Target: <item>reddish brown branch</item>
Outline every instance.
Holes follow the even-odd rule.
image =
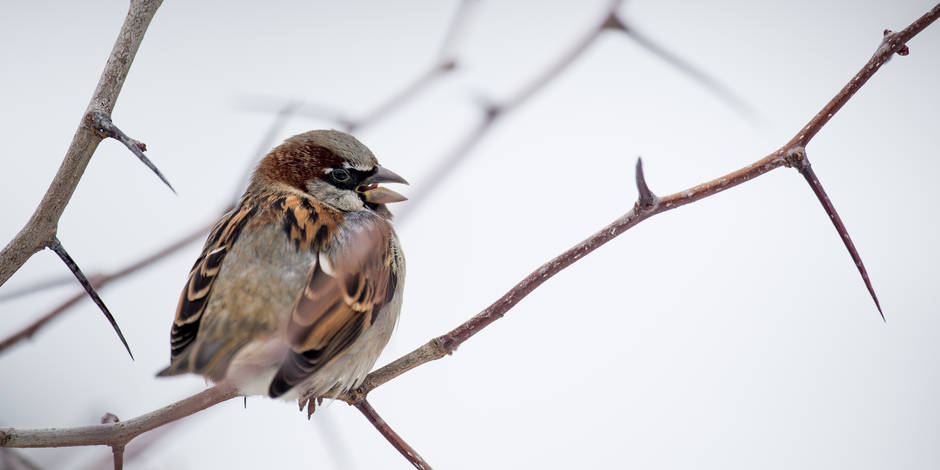
[[[535,270],[495,302],[472,318],[446,334],[433,339],[424,345],[370,374],[358,389],[340,398],[353,404],[362,399],[373,389],[414,368],[452,353],[462,343],[502,316],[524,297],[553,275],[645,219],[713,195],[757,177],[782,166],[797,166],[805,156],[802,143],[807,143],[860,87],[853,82],[861,80],[860,75],[866,73],[865,82],[884,62],[884,58],[902,49],[903,44],[940,16],[940,4],[903,31],[886,36],[886,41],[872,59],[852,81],[786,145],[773,153],[743,168],[707,182],[656,200],[643,195],[653,195],[646,186],[641,167],[638,161],[636,178],[640,196],[633,209],[590,237]]]
[[[785,147],[805,146],[863,85],[896,53],[900,51],[909,51],[906,47],[906,43],[934,21],[940,16],[940,4],[938,4],[902,31],[895,33],[886,31],[881,44],[869,61],[862,68],[840,91],[825,107],[816,114]]]
[[[431,470],[430,465],[387,424],[369,403],[364,399],[354,404],[354,405],[385,438],[416,468],[420,470]]]
[[[50,245],[50,249],[54,251],[66,265],[77,279],[88,295],[99,308],[106,318],[133,360],[133,355],[125,338],[118,324],[108,308],[98,294],[95,288],[56,237]]]

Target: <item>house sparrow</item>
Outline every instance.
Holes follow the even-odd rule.
[[[407,183],[402,177],[380,166],[371,151],[351,135],[332,130],[318,130],[292,136],[262,159],[237,207],[223,216],[215,226],[190,273],[180,299],[171,332],[171,364],[157,376],[197,373],[215,382],[230,381],[242,395],[263,395],[286,398],[334,397],[358,386],[373,366],[390,337],[400,311],[406,264],[385,204],[406,200],[404,196],[378,185],[384,182]]]

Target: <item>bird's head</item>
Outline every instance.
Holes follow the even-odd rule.
[[[271,151],[262,161],[256,171],[256,181],[260,177],[289,185],[312,196],[320,202],[335,209],[346,212],[369,209],[387,216],[384,204],[403,201],[408,199],[396,192],[378,185],[382,183],[408,183],[404,178],[379,165],[373,153],[353,136],[336,130],[315,130],[293,136]]]

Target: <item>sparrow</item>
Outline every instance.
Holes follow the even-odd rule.
[[[300,399],[334,397],[358,386],[372,368],[394,329],[401,307],[406,263],[386,205],[407,199],[378,183],[407,183],[403,178],[379,165],[373,153],[353,136],[334,130],[315,130],[291,137],[262,158],[236,208],[225,214],[213,228],[186,281],[171,329],[171,363],[158,376],[197,373],[216,383],[226,381],[236,386],[240,394]]]

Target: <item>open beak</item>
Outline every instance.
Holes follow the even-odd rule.
[[[409,184],[406,180],[392,171],[378,165],[376,173],[363,180],[357,189],[364,197],[367,202],[375,204],[383,204],[404,201],[408,199],[405,196],[386,188],[378,186],[379,183],[398,183]]]

